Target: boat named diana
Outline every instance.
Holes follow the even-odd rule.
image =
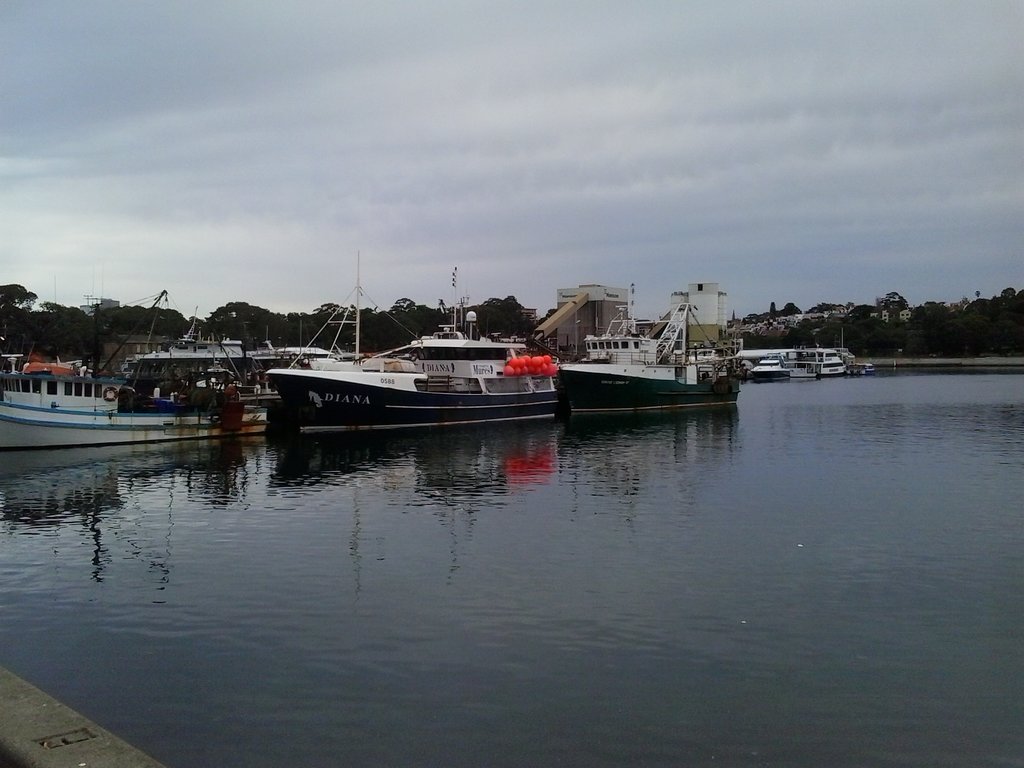
[[[527,355],[525,344],[474,338],[472,324],[476,317],[469,312],[469,333],[455,330],[454,324],[402,347],[355,362],[271,369],[266,374],[282,399],[283,420],[297,424],[302,432],[383,429],[554,418],[559,397],[553,382],[558,370],[550,357]]]

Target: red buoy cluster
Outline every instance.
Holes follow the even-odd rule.
[[[557,374],[557,366],[553,363],[551,355],[541,356],[523,356],[510,358],[503,370],[505,376],[539,375],[544,376],[553,376]]]

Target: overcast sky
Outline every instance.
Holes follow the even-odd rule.
[[[364,294],[385,309],[402,297],[427,305],[453,300],[452,269],[458,266],[458,293],[474,303],[510,295],[543,313],[556,304],[556,289],[590,283],[635,288],[637,315],[648,316],[667,308],[670,294],[694,282],[718,282],[738,315],[793,301],[804,309],[820,301],[868,303],[892,290],[916,304],[1024,287],[1024,1],[732,2],[727,0],[446,2],[138,2],[3,0],[0,4],[0,284],[19,283],[46,301],[78,306],[90,294],[136,304],[166,288],[176,309],[203,316],[236,299],[285,313],[353,299],[358,253]]]

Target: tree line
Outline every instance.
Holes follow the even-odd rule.
[[[807,311],[826,313],[825,319],[805,319],[772,335],[744,332],[744,345],[748,348],[811,346],[845,346],[857,355],[962,356],[1024,354],[1024,292],[1009,288],[988,299],[977,296],[956,309],[932,300],[911,309],[909,319],[899,320],[900,312],[909,308],[903,296],[892,291],[873,305],[846,306],[822,303]],[[35,352],[46,358],[89,359],[95,367],[101,364],[99,349],[128,337],[179,338],[192,326],[193,320],[157,301],[150,307],[131,305],[92,311],[45,301],[37,305],[38,296],[19,284],[0,286],[0,353],[28,355]],[[337,339],[337,346],[350,350],[355,344],[354,322],[338,325],[348,308],[350,321],[356,308],[328,302],[306,313],[279,313],[243,302],[229,302],[196,323],[203,339],[240,339],[251,351],[267,342],[276,347],[308,345],[317,333],[316,344],[328,347]],[[451,309],[442,305],[429,307],[403,297],[386,310],[375,307],[360,310],[360,348],[365,353],[396,347],[452,321]],[[477,312],[477,326],[482,335],[530,337],[537,322],[512,295],[463,308]],[[767,313],[745,317],[747,323],[803,314],[791,301],[777,311],[773,302]],[[879,316],[884,309],[890,313],[888,321]],[[336,324],[327,325],[333,315]]]
[[[37,355],[51,359],[87,359],[97,368],[102,365],[100,350],[108,343],[144,336],[155,340],[181,338],[195,322],[202,339],[240,339],[249,351],[268,343],[273,347],[302,346],[312,343],[328,348],[335,342],[340,349],[353,349],[355,341],[354,306],[346,307],[333,303],[324,304],[307,313],[279,313],[244,302],[228,302],[203,319],[188,318],[159,301],[148,307],[135,305],[106,308],[93,307],[90,311],[51,302],[37,304],[38,296],[19,284],[0,286],[0,351],[8,354]],[[442,304],[432,308],[402,297],[390,309],[362,308],[360,314],[360,349],[365,353],[397,347],[452,322],[452,310]],[[477,305],[460,308],[461,314],[476,311],[478,331],[483,335],[530,336],[536,322],[512,295],[503,299],[491,298]],[[347,308],[349,322],[343,322]]]
[[[873,305],[857,305],[849,308],[826,304],[814,306],[809,312],[830,312],[825,319],[804,319],[780,332],[770,334],[744,333],[744,346],[748,348],[811,346],[844,346],[857,356],[968,356],[1024,354],[1024,294],[1009,286],[996,296],[965,301],[955,308],[939,302],[929,301],[912,308],[899,293],[891,292]],[[745,321],[766,320],[803,313],[791,302],[776,312],[774,302],[766,315],[748,316]],[[909,309],[909,318],[900,319],[901,311]],[[888,319],[882,319],[882,311],[888,312]]]

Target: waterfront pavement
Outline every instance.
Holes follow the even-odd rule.
[[[162,764],[146,755],[111,733],[4,668],[0,666],[0,768],[78,768],[82,766],[102,766],[106,768],[163,768]]]

